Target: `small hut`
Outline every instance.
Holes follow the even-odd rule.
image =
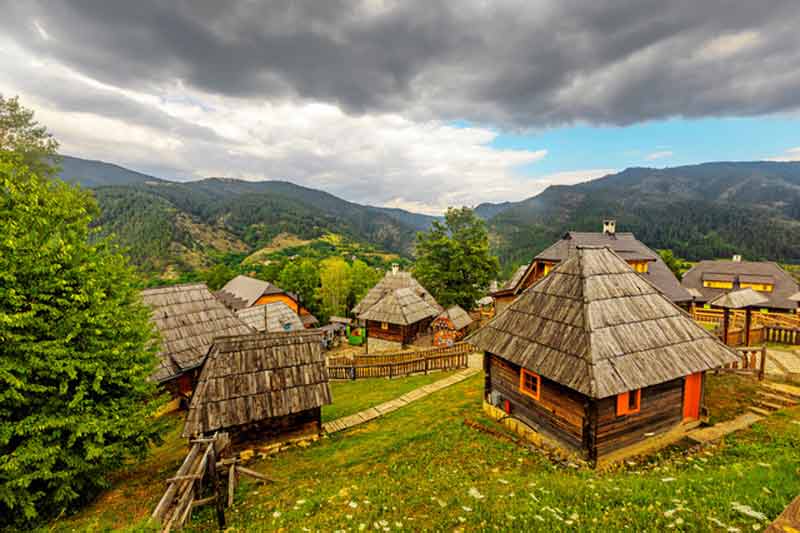
[[[440,312],[410,288],[408,287],[393,290],[385,294],[373,305],[357,317],[366,322],[367,336],[367,353],[400,349],[404,345],[412,343],[420,333],[425,333],[432,320]]]
[[[226,306],[235,311],[255,306],[265,305],[271,303],[282,302],[299,315],[305,327],[310,328],[317,324],[318,320],[300,302],[299,296],[283,289],[272,283],[243,275],[238,275],[230,281],[215,294]]]
[[[467,328],[474,322],[472,318],[464,309],[457,305],[454,305],[437,316],[432,322],[431,327],[433,331],[433,344],[436,346],[450,346],[462,338],[467,331]]]
[[[368,310],[387,294],[397,289],[407,288],[439,312],[443,311],[443,308],[438,304],[434,298],[409,272],[401,271],[398,265],[394,264],[391,270],[387,272],[384,276],[365,296],[352,310],[353,315],[357,317]]]
[[[152,320],[161,335],[162,343],[159,355],[160,365],[150,378],[162,384],[177,398],[188,398],[191,393],[198,371],[211,347],[214,337],[247,334],[254,331],[239,319],[214,296],[202,282],[147,289],[141,292],[144,303],[152,309]]]
[[[301,330],[305,327],[299,316],[288,306],[279,300],[268,304],[246,308],[236,311],[236,315],[245,323],[257,331],[262,332],[274,333]]]
[[[657,448],[682,437],[688,429],[697,426],[703,410],[704,372],[738,360],[738,356],[698,324],[623,259],[609,248],[578,247],[570,258],[559,263],[549,275],[539,280],[490,322],[467,339],[485,352],[485,411],[533,440],[601,465]]]
[[[750,288],[746,288],[735,291],[722,294],[710,301],[709,304],[723,309],[722,337],[722,341],[729,346],[735,346],[742,344],[749,347],[751,343],[752,323],[752,308],[764,306],[769,299]],[[731,335],[730,318],[730,309],[745,309],[745,319],[743,327],[743,338]]]
[[[217,339],[203,368],[189,411],[183,433],[186,438],[212,434],[221,429],[231,434],[232,443],[282,441],[289,438],[317,435],[321,430],[321,407],[331,403],[327,369],[321,349],[321,334],[316,331],[303,330],[288,333],[244,335]]]

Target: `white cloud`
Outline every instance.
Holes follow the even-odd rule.
[[[664,151],[659,151],[653,152],[649,154],[644,158],[651,161],[671,157],[675,154],[671,151],[667,150],[662,150]]]
[[[700,55],[703,59],[710,60],[715,60],[727,58],[748,49],[751,49],[756,46],[761,42],[761,36],[759,32],[755,31],[745,31],[741,32],[723,35],[707,41],[700,51]]]
[[[783,155],[778,156],[766,159],[770,161],[785,162],[800,161],[800,147],[795,147],[786,150]]]

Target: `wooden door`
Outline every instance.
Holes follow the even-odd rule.
[[[702,373],[695,373],[685,377],[683,408],[683,420],[699,419],[700,415],[700,404],[702,389]]]

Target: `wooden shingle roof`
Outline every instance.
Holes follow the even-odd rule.
[[[236,311],[236,315],[245,323],[257,331],[262,332],[275,333],[287,331],[295,331],[304,329],[304,325],[300,317],[287,305],[283,302],[278,301],[242,309]]]
[[[473,321],[472,317],[462,308],[458,305],[454,305],[443,312],[436,319],[446,319],[453,325],[454,329],[459,331],[470,325]]]
[[[740,309],[755,306],[762,306],[769,301],[769,299],[750,288],[746,288],[719,295],[719,296],[709,302],[711,305],[731,309]]]
[[[259,298],[266,295],[279,294],[286,294],[293,299],[296,299],[295,295],[288,293],[279,287],[269,282],[243,275],[238,275],[223,286],[215,295],[227,306],[232,309],[237,310],[253,306]]]
[[[409,325],[437,315],[441,312],[419,296],[411,288],[407,287],[393,290],[387,293],[377,301],[374,305],[357,317],[362,320],[368,320],[399,325]]]
[[[162,348],[159,353],[160,365],[151,377],[154,381],[163,382],[175,378],[184,372],[200,366],[207,354],[215,337],[250,333],[254,332],[213,296],[204,283],[194,283],[147,289],[142,292],[143,302],[152,309],[151,318],[162,336]]]
[[[358,316],[369,309],[388,293],[401,288],[409,288],[422,299],[436,309],[437,313],[443,311],[443,308],[438,304],[434,298],[409,272],[389,270],[385,275],[365,296],[352,310],[354,315]]]
[[[324,356],[321,350],[322,334],[318,331],[303,330],[296,332],[237,336],[217,339],[209,355],[192,398],[183,433],[185,438],[209,433],[214,431],[282,416],[329,404],[332,399],[328,384],[328,374]]]
[[[737,355],[695,322],[647,280],[638,274],[617,254],[608,248],[578,247],[573,255],[524,292],[504,311],[466,340],[483,350],[497,355],[592,398],[603,398],[627,391],[645,387],[721,366],[737,360]]]

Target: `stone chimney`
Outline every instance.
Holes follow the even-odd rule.
[[[616,229],[616,220],[612,219],[604,219],[603,222],[603,233],[611,236],[615,235]]]
[[[395,263],[394,262],[391,266],[391,271],[393,275],[399,274],[398,273],[400,269],[399,264]]]
[[[742,260],[742,256],[739,254],[735,254],[734,256],[733,254],[732,261],[735,262],[741,262]]]

